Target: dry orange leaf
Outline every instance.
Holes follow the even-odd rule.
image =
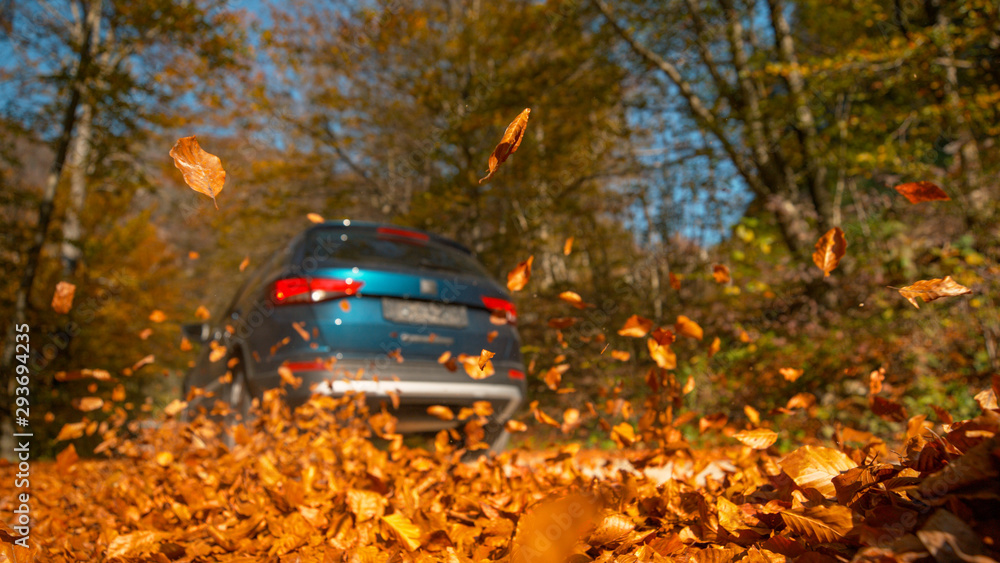
[[[482,348],[480,356],[478,360],[478,366],[480,370],[483,370],[490,361],[491,358],[495,356],[495,353]]]
[[[57,283],[51,304],[52,308],[56,313],[63,314],[67,314],[71,309],[76,287],[74,284],[63,281]]]
[[[691,393],[696,387],[696,383],[693,376],[689,376],[685,383],[684,387],[682,389],[682,394],[686,395]]]
[[[574,241],[574,237],[568,237],[564,243],[563,252],[564,255],[567,256],[571,253]]]
[[[552,390],[557,390],[561,382],[562,375],[570,368],[570,364],[564,364],[559,364],[552,367],[546,372],[543,378],[547,386]]]
[[[196,251],[189,251],[189,252],[188,256],[190,260],[197,260],[200,258],[200,254]]]
[[[834,497],[837,491],[831,479],[858,465],[845,454],[837,450],[819,446],[811,446],[807,445],[799,448],[786,456],[778,462],[782,470],[801,488],[814,488],[826,497]]]
[[[611,358],[621,361],[626,362],[631,358],[631,352],[625,351],[615,349],[611,351]]]
[[[708,353],[709,359],[716,354],[721,350],[721,341],[719,337],[715,337],[709,347]]]
[[[718,264],[713,266],[713,277],[716,283],[723,284],[729,283],[731,281],[730,272],[727,266]]]
[[[554,500],[550,498],[532,507],[528,513],[518,519],[511,546],[510,563],[559,562],[569,559],[573,552],[573,548],[583,539],[588,530],[594,527],[594,521],[600,513],[600,506],[594,497],[574,492],[568,496]]]
[[[498,331],[494,330],[487,333],[487,341],[488,343],[492,343],[498,336]]]
[[[841,505],[833,505],[829,506],[817,505],[794,510],[781,512],[782,519],[790,530],[817,543],[831,543],[842,539],[853,527],[853,511],[848,507]]]
[[[801,369],[789,368],[780,368],[779,372],[787,381],[792,382],[796,381],[805,371]]]
[[[824,277],[828,277],[832,271],[837,267],[841,258],[845,255],[847,246],[843,231],[838,227],[834,227],[824,234],[817,242],[815,246],[816,249],[812,256],[814,262],[824,273]]]
[[[322,223],[326,220],[320,215],[316,213],[308,213],[307,218],[310,222],[315,223]]]
[[[618,334],[622,336],[641,338],[645,336],[652,328],[652,320],[641,317],[634,314],[628,318],[622,328],[618,330]]]
[[[512,154],[518,149],[523,139],[530,112],[530,108],[526,108],[511,122],[505,131],[500,142],[495,148],[489,158],[488,165],[488,174],[479,180],[480,184],[490,179],[502,163]]]
[[[507,288],[511,291],[519,291],[525,287],[529,280],[531,272],[531,268],[533,261],[533,254],[528,259],[520,263],[508,273],[507,280]]]
[[[559,298],[564,301],[574,306],[574,307],[582,309],[591,306],[583,301],[582,298],[578,293],[571,291],[565,291],[559,294]]]
[[[916,298],[921,297],[925,303],[944,297],[955,296],[972,293],[971,289],[961,285],[954,281],[949,275],[942,279],[921,280],[909,286],[904,287],[898,290],[900,294],[908,300],[914,307],[919,308]]]
[[[166,320],[166,315],[163,311],[159,310],[153,310],[149,316],[149,320],[153,322],[158,323],[162,322]]]
[[[749,405],[744,405],[744,412],[750,422],[755,425],[760,425],[760,416],[758,410]]]
[[[178,399],[174,399],[171,403],[166,406],[163,411],[165,415],[169,417],[177,415],[181,412],[187,407],[187,403]]]
[[[733,437],[745,445],[751,448],[761,450],[767,449],[776,442],[778,435],[773,430],[759,428],[752,430],[748,430],[735,433]]]
[[[242,272],[247,268],[250,263],[250,261],[249,256],[245,256],[243,260],[241,262],[239,266],[239,271]]]
[[[201,304],[195,311],[195,315],[198,319],[203,320],[208,320],[211,316],[211,315],[208,309]]]
[[[83,412],[87,412],[99,409],[104,405],[104,400],[98,397],[83,397],[72,400],[73,407]]]
[[[674,291],[679,291],[681,288],[681,280],[682,278],[676,275],[672,272],[668,272],[668,276],[669,284]]]
[[[676,333],[693,338],[699,340],[699,341],[703,339],[703,329],[695,322],[689,318],[681,314],[677,319],[675,326]]]
[[[523,432],[527,430],[527,426],[522,422],[515,420],[511,419],[506,422],[505,427],[507,431],[512,433]]]
[[[86,422],[79,422],[75,423],[68,423],[63,426],[57,436],[56,441],[72,440],[83,436],[83,434],[87,424]]]
[[[483,366],[480,367],[480,357],[460,354],[457,359],[462,365],[468,375],[474,379],[483,379],[492,376],[495,372],[492,362],[487,358]]]
[[[449,407],[439,405],[435,405],[427,407],[427,413],[434,417],[444,421],[450,421],[454,419],[454,414]]]
[[[612,428],[611,437],[620,448],[628,447],[635,443],[636,439],[634,428],[629,422],[622,422]]]
[[[947,201],[951,199],[941,188],[932,182],[924,181],[899,184],[894,189],[899,193],[908,199],[911,204],[929,201]]]
[[[221,191],[225,183],[226,173],[222,166],[220,158],[205,151],[201,148],[195,136],[180,138],[171,150],[169,154],[173,159],[175,165],[182,173],[185,182],[191,189],[211,197],[217,210],[218,208],[216,197]]]

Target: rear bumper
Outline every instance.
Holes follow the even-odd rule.
[[[313,394],[336,396],[362,392],[373,413],[383,407],[398,419],[397,430],[401,432],[431,432],[458,426],[462,421],[443,421],[427,413],[427,407],[434,405],[446,406],[456,414],[462,407],[471,407],[476,401],[487,401],[493,406],[493,420],[503,423],[510,419],[525,399],[525,380],[509,378],[509,370],[524,371],[522,366],[501,364],[495,365],[496,373],[487,379],[473,380],[462,369],[452,372],[435,362],[406,361],[389,369],[376,369],[368,362],[341,361],[336,364],[333,370],[293,370],[294,376],[302,378],[303,384],[297,389],[286,388],[286,401],[293,407],[302,404]],[[277,375],[254,378],[255,391],[281,386],[281,379]],[[393,394],[398,400],[398,407],[394,407]]]

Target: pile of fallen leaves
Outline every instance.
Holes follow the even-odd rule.
[[[993,388],[977,395],[983,413],[971,421],[930,423],[923,414],[909,419],[903,443],[894,450],[872,435],[860,447],[805,445],[781,457],[773,449],[775,431],[759,428],[734,433],[733,447],[695,451],[679,440],[613,452],[582,452],[576,444],[543,453],[515,450],[471,462],[452,432],[444,431],[423,447],[411,447],[394,438],[394,419],[385,412],[368,415],[361,397],[317,397],[291,414],[281,404],[278,391],[269,393],[250,427],[236,426],[227,448],[223,428],[203,417],[187,424],[171,419],[135,438],[108,438],[106,460],[80,459],[71,445],[55,461],[32,464],[32,549],[13,546],[14,531],[0,525],[0,561],[296,561],[691,561],[719,563],[727,561],[926,561],[986,563],[1000,556],[1000,413],[996,403],[998,377]],[[10,483],[16,470],[9,464],[0,467],[0,479]],[[13,498],[0,499],[0,513],[11,514]]]

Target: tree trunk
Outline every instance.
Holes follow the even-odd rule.
[[[73,132],[78,120],[77,114],[91,67],[93,32],[100,21],[102,0],[96,0],[89,5],[79,36],[82,40],[76,71],[69,86],[69,98],[63,112],[60,134],[54,144],[54,157],[39,204],[38,221],[25,261],[25,265],[15,299],[14,318],[7,324],[2,359],[0,363],[0,386],[4,391],[0,396],[0,457],[8,458],[12,454],[11,445],[7,438],[11,435],[10,426],[11,404],[15,348],[15,326],[27,323],[33,287],[42,251],[52,219],[57,190],[73,138]]]
[[[74,274],[82,257],[81,240],[82,232],[80,216],[86,198],[88,174],[91,161],[91,148],[93,108],[89,102],[85,102],[81,108],[74,145],[70,158],[70,193],[63,223],[63,240],[61,246],[61,256],[64,276],[69,277]]]

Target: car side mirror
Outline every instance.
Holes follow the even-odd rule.
[[[194,323],[192,324],[184,324],[181,326],[182,334],[190,340],[200,343],[206,342],[210,339],[211,333],[210,325],[206,323]]]

